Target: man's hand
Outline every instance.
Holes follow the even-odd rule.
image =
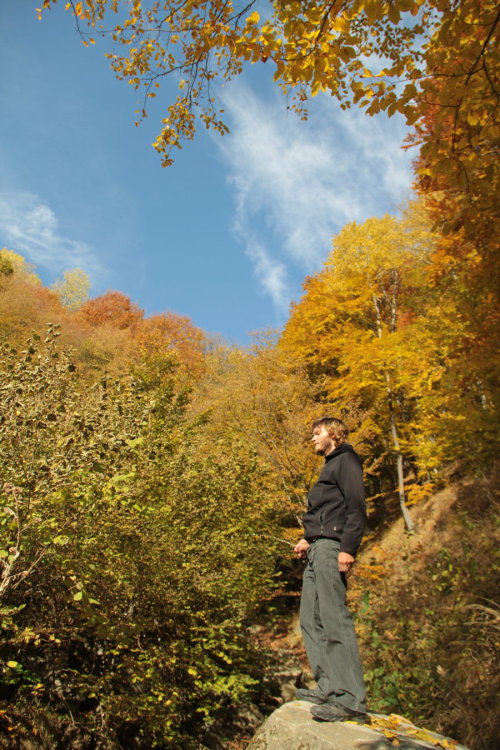
[[[346,552],[339,552],[338,559],[338,563],[339,571],[345,573],[349,572],[354,564],[355,560],[354,556]]]
[[[300,558],[305,558],[308,550],[310,546],[309,542],[305,539],[301,539],[296,545],[294,549],[294,553]]]

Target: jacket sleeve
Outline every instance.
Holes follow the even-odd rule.
[[[346,518],[340,542],[340,551],[355,555],[361,542],[366,521],[366,506],[361,463],[358,456],[353,453],[347,453],[341,456],[336,474],[336,481],[344,496],[346,507]]]

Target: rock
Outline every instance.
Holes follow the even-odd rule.
[[[311,704],[304,701],[293,701],[283,705],[272,714],[260,728],[248,745],[247,750],[389,750],[394,747],[393,739],[398,739],[398,750],[434,750],[445,747],[449,750],[468,750],[454,741],[431,732],[420,729],[401,717],[372,715],[373,725],[360,725],[349,722],[338,722],[332,723],[315,721],[310,714]],[[377,726],[391,736],[387,737],[377,730]]]
[[[303,670],[303,666],[299,658],[291,652],[281,649],[276,652],[277,664],[272,665],[272,680],[280,685],[290,682],[296,684],[302,680]]]
[[[249,734],[255,731],[259,727],[261,726],[264,721],[264,716],[256,705],[252,704],[246,704],[240,706],[238,710],[238,719],[237,724],[243,728]]]
[[[284,703],[295,700],[296,696],[297,686],[293,683],[289,682],[282,685],[281,688],[281,698]]]

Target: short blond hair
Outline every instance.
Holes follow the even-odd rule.
[[[349,434],[349,431],[345,423],[341,419],[324,416],[314,421],[312,427],[313,431],[318,427],[324,426],[330,435],[334,436],[338,442],[345,442]]]

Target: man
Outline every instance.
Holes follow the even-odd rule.
[[[335,418],[324,417],[314,422],[312,440],[317,454],[325,456],[325,463],[318,480],[309,493],[307,510],[303,518],[304,536],[294,548],[298,557],[307,559],[303,582],[300,611],[300,619],[305,647],[317,685],[314,690],[298,689],[296,697],[314,703],[311,712],[315,720],[367,722],[365,691],[354,626],[345,601],[346,575],[351,569],[362,538],[366,516],[366,511],[361,462],[351,445],[347,443],[348,429],[342,421]]]

